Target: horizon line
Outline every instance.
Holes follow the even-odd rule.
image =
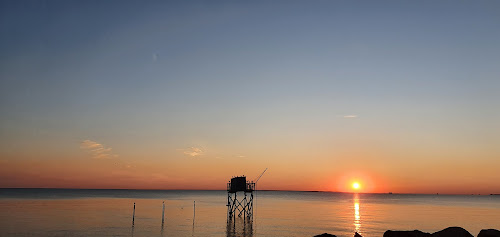
[[[263,191],[270,192],[268,191],[287,192],[313,192],[330,193],[353,194],[380,194],[403,195],[468,195],[489,196],[500,195],[500,193],[496,194],[496,193],[485,194],[463,193],[402,193],[396,192],[398,193],[392,192],[351,192],[331,191],[309,190],[282,190],[266,189],[261,190],[253,190],[256,191]],[[46,189],[69,190],[125,190],[148,191],[228,191],[223,189],[141,189],[119,188],[68,188],[46,187],[0,187],[0,189]]]

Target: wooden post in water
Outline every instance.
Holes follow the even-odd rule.
[[[133,215],[133,219],[132,226],[134,226],[135,218],[135,203],[134,201]]]
[[[195,217],[195,202],[194,200],[194,204],[193,215],[193,225],[194,227]]]
[[[163,200],[162,216],[162,227],[164,223],[164,216],[165,208],[165,204]]]

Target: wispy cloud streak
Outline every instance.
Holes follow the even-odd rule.
[[[94,159],[108,159],[118,157],[118,155],[117,155],[112,152],[112,148],[108,147],[106,147],[103,145],[97,142],[90,140],[85,140],[80,143],[80,147],[83,151],[84,150],[90,154]]]
[[[183,154],[193,157],[199,156],[203,155],[204,151],[202,148],[196,147],[188,147],[190,148],[182,149]]]

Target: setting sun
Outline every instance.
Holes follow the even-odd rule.
[[[356,190],[359,190],[361,186],[360,185],[358,182],[354,182],[352,185],[352,188]]]

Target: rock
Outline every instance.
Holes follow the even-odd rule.
[[[500,237],[500,231],[495,229],[484,229],[480,231],[477,237]]]
[[[359,233],[355,232],[354,237],[362,237]]]
[[[393,231],[389,230],[384,233],[383,237],[431,237],[431,234],[423,232],[418,230],[408,231]]]
[[[336,237],[336,236],[331,234],[325,233],[322,234],[314,236],[315,237]]]
[[[434,233],[433,232],[432,237],[473,237],[473,235],[471,234],[466,230],[460,227],[449,227],[447,228],[442,230]]]

